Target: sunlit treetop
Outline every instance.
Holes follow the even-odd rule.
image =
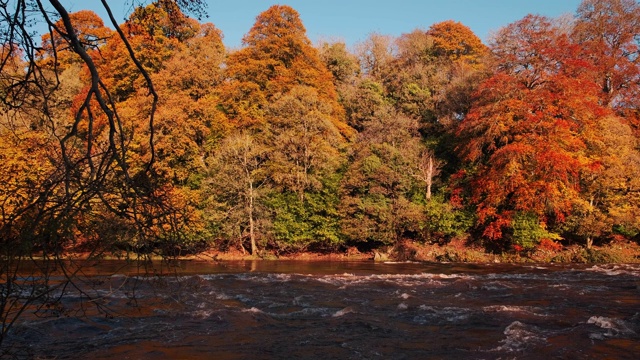
[[[274,5],[264,12],[257,16],[256,21],[250,31],[243,37],[243,43],[248,46],[256,46],[265,41],[287,38],[305,42],[310,44],[310,42],[306,37],[306,30],[296,10],[286,5]]]
[[[583,50],[583,58],[595,66],[595,79],[601,86],[601,98],[604,103],[614,108],[635,107],[637,103],[638,84],[640,83],[640,19],[640,4],[634,0],[584,0],[577,10],[575,25],[571,36]]]
[[[163,36],[169,38],[174,38],[180,41],[183,41],[196,35],[199,24],[196,20],[187,17],[176,4],[170,1],[160,1],[146,6],[146,7],[137,7],[126,22],[127,31],[129,36],[142,35],[152,37]]]
[[[352,130],[343,122],[344,111],[338,102],[332,75],[321,59],[318,50],[312,46],[298,13],[289,6],[275,5],[259,15],[254,25],[243,39],[246,47],[231,54],[227,62],[226,74],[228,81],[221,94],[224,110],[236,124],[249,124],[262,122],[265,108],[273,98],[287,93],[297,86],[306,86],[316,89],[319,98],[332,108],[332,120],[344,135],[350,135]]]
[[[103,21],[94,11],[82,10],[68,15],[74,28],[75,33],[82,47],[88,51],[97,49],[105,44],[109,38],[113,36],[113,32],[110,28],[106,27]],[[42,36],[42,49],[41,56],[50,59],[57,58],[58,65],[64,67],[74,62],[81,62],[80,57],[73,52],[65,27],[62,20],[58,20],[54,25],[51,32]]]
[[[446,56],[453,60],[463,60],[471,63],[475,63],[486,54],[488,53],[488,49],[482,42],[473,32],[470,28],[459,22],[450,20],[438,23],[431,26],[427,32],[433,39],[433,44],[436,54],[442,56]]]

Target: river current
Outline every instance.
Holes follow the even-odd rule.
[[[141,276],[115,262],[103,265],[77,286],[99,298],[88,303],[71,290],[62,297],[61,305],[37,317],[27,314],[14,326],[6,344],[20,357],[46,359],[634,359],[640,358],[640,265],[531,265],[341,262],[235,262],[205,263],[192,261],[179,263],[172,276]]]

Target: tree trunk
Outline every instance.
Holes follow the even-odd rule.
[[[238,235],[239,233],[238,240],[238,244],[241,250],[243,255],[246,255],[246,250],[244,244],[243,245],[245,237],[243,236],[242,231],[241,229],[238,229]]]
[[[249,181],[249,206],[248,210],[249,214],[249,228],[251,247],[251,253],[253,256],[257,255],[257,247],[255,238],[254,221],[253,217],[254,199],[254,194],[253,183]]]
[[[433,182],[434,170],[433,157],[429,155],[428,162],[426,181],[427,186],[426,193],[426,198],[429,202],[432,196],[431,192],[432,182]]]
[[[587,236],[586,243],[586,245],[587,249],[591,249],[593,244],[593,240],[591,236]],[[593,194],[590,198],[589,204],[590,204],[589,214],[590,216],[592,211],[593,211],[594,202],[594,198]]]

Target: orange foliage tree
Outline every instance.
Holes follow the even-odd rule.
[[[83,10],[69,14],[69,17],[78,37],[79,42],[82,47],[88,51],[92,50],[96,50],[103,46],[113,35],[113,31],[109,28],[105,26],[103,20],[93,11]],[[45,54],[45,61],[57,60],[57,65],[63,70],[72,63],[78,63],[82,62],[81,58],[74,52],[66,34],[66,30],[62,20],[58,20],[53,24],[50,32],[42,36],[42,50]]]
[[[107,83],[119,99],[119,112],[127,121],[125,131],[130,134],[129,159],[131,168],[141,172],[147,163],[153,160],[154,165],[149,176],[142,177],[138,180],[146,186],[156,187],[168,206],[157,213],[158,223],[172,221],[175,226],[157,226],[157,238],[180,242],[205,239],[206,235],[203,217],[203,200],[200,192],[206,168],[205,159],[215,140],[227,132],[226,118],[217,108],[218,100],[213,89],[221,83],[221,67],[225,54],[221,32],[212,24],[201,24],[183,14],[179,9],[160,2],[136,10],[124,25],[129,42],[134,50],[144,55],[144,66],[153,82],[152,89],[144,83],[126,54],[128,50],[120,38],[106,44],[109,51],[104,51],[102,66],[106,69],[117,69]],[[147,95],[151,90],[157,95],[157,102],[150,101]],[[153,125],[146,122],[153,113]],[[153,134],[152,143],[147,139]]]
[[[528,238],[515,230],[522,228],[519,223],[533,221],[539,237],[558,237],[546,230],[565,221],[580,198],[579,176],[582,169],[598,165],[585,155],[586,147],[582,134],[607,112],[598,102],[598,87],[588,76],[588,64],[576,58],[578,48],[546,18],[531,15],[502,29],[497,35],[491,48],[497,59],[496,73],[485,81],[476,92],[472,109],[456,131],[463,139],[458,150],[463,158],[472,163],[472,203],[477,205],[478,220],[484,236],[492,240],[502,239],[519,246],[532,246],[538,239]]]
[[[242,40],[246,47],[231,54],[227,60],[226,83],[219,89],[223,108],[233,122],[239,126],[265,122],[265,109],[274,97],[286,93],[296,86],[306,86],[316,89],[320,100],[331,106],[331,122],[345,136],[350,137],[354,132],[344,123],[344,112],[338,101],[331,74],[321,60],[318,51],[312,45],[306,34],[306,30],[295,10],[288,6],[275,5],[257,17],[254,25]]]
[[[222,235],[226,237],[237,236],[251,239],[252,254],[257,250],[256,239],[268,235],[272,239],[283,240],[291,246],[306,246],[311,242],[333,242],[336,238],[333,230],[321,230],[334,220],[327,220],[333,212],[327,203],[333,189],[328,184],[343,160],[342,148],[354,134],[354,130],[345,123],[343,107],[339,104],[332,74],[326,67],[317,49],[312,46],[297,12],[292,7],[276,5],[257,16],[255,24],[243,39],[245,47],[228,55],[223,83],[217,90],[221,106],[232,128],[229,139],[237,138],[234,132],[242,131],[245,143],[251,143],[253,148],[264,149],[252,172],[260,173],[269,184],[260,188],[271,188],[272,192],[268,195],[254,189],[253,175],[245,178],[224,174],[240,183],[233,187],[251,201],[242,202],[241,211],[227,210],[244,216],[244,221],[233,220],[238,231]],[[272,220],[271,234],[257,234],[254,223],[265,224]],[[215,165],[228,151],[224,149],[218,149],[212,158]],[[273,218],[265,219],[265,213],[254,210],[270,206]],[[223,195],[217,192],[218,200],[231,204]],[[233,166],[219,168],[231,172]],[[220,228],[230,229],[227,223]],[[269,227],[260,225],[261,230]]]
[[[638,37],[640,33],[640,6],[636,0],[584,0],[580,5],[577,11],[575,24],[571,36],[583,49],[581,58],[593,65],[592,79],[600,86],[600,97],[603,104],[621,110],[628,107],[638,108],[638,94],[640,85],[640,63]]]
[[[432,38],[434,51],[437,56],[442,56],[454,61],[464,62],[473,65],[478,66],[481,62],[483,56],[487,55],[488,49],[474,33],[466,26],[459,22],[449,20],[432,25],[426,33]]]

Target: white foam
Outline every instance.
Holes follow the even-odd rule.
[[[202,319],[206,319],[211,317],[211,315],[215,312],[212,310],[196,310],[198,311],[193,311],[191,314],[192,317]]]
[[[512,284],[507,282],[501,281],[494,281],[486,284],[480,287],[481,290],[488,291],[496,291],[514,288],[516,286]]]
[[[499,312],[520,313],[524,313],[536,316],[548,316],[538,312],[542,310],[534,307],[525,306],[505,305],[492,305],[483,307],[483,312]]]
[[[627,325],[623,320],[619,319],[611,318],[600,316],[592,316],[587,320],[587,324],[592,324],[608,331],[604,334],[601,334],[607,337],[613,337],[621,335],[632,335],[636,333],[627,326]]]
[[[226,294],[220,292],[214,291],[213,291],[208,294],[210,295],[215,295],[215,299],[220,300],[228,300],[232,299],[232,297]]]
[[[468,275],[462,274],[437,274],[431,276],[442,279],[472,279],[473,277]]]
[[[499,351],[516,352],[525,349],[527,346],[539,344],[546,341],[546,338],[540,335],[538,329],[533,326],[528,325],[516,320],[506,327],[503,333],[507,337],[501,341],[502,345],[489,351]]]
[[[265,313],[261,310],[257,308],[253,307],[252,307],[248,309],[244,309],[241,311],[246,312],[253,313],[258,314],[258,313],[262,314]]]
[[[336,312],[331,316],[334,317],[340,317],[346,314],[355,312],[353,308],[351,307],[346,307]]]
[[[437,320],[445,320],[448,322],[454,322],[463,321],[469,318],[470,314],[470,310],[466,308],[455,307],[451,307],[437,308],[432,306],[424,305],[424,304],[419,306],[419,310],[429,312],[428,316]],[[421,315],[420,319],[424,318]]]
[[[551,284],[547,286],[549,287],[561,290],[566,290],[570,289],[570,286],[566,284]]]
[[[620,264],[618,265],[609,266],[603,265],[604,266],[595,265],[584,270],[593,272],[600,273],[610,276],[629,275],[640,277],[640,266],[636,264]]]
[[[383,274],[361,275],[347,274],[318,276],[306,275],[311,279],[323,283],[334,285],[340,289],[344,289],[348,286],[367,284],[374,282],[389,282],[402,287],[411,287],[428,285],[434,287],[440,287],[446,285],[440,280],[447,279],[465,279],[470,277],[466,275],[427,274],[426,272],[421,274]]]

